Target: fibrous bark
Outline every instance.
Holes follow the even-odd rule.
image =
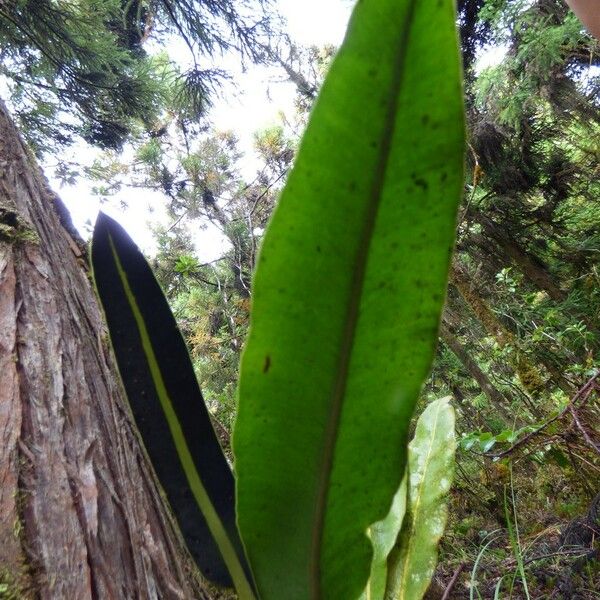
[[[193,570],[162,500],[134,430],[105,333],[102,319],[85,266],[85,251],[64,219],[65,211],[26,148],[0,100],[0,582],[10,586],[17,597],[38,597],[44,599],[100,599],[209,598]]]

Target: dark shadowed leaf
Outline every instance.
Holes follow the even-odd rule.
[[[149,456],[191,553],[203,574],[209,579],[223,585],[234,584],[243,599],[252,597],[249,573],[235,523],[234,496],[234,479],[215,434],[194,373],[186,347],[167,302],[149,266],[140,251],[125,231],[116,221],[101,213],[95,227],[92,245],[92,261],[96,286],[106,317],[113,347],[134,418]]]

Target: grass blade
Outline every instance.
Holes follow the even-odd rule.
[[[526,598],[529,600],[530,598],[527,581],[524,568],[523,556],[519,533],[514,492],[512,472],[512,463],[510,469],[510,480],[511,502],[508,501],[507,494],[507,486],[504,487],[504,508],[510,542],[517,564],[518,571],[521,578]],[[513,513],[514,521],[514,527],[511,518],[511,512]]]

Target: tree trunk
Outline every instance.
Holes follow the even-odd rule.
[[[511,423],[514,417],[511,413],[511,408],[510,401],[505,397],[503,393],[494,386],[484,371],[480,368],[475,360],[471,357],[466,349],[452,333],[446,321],[442,320],[440,331],[440,336],[442,340],[446,345],[458,359],[468,373],[477,383],[482,391],[508,423]]]
[[[512,238],[492,220],[485,217],[480,211],[474,212],[476,220],[483,226],[485,233],[496,242],[505,254],[508,262],[513,261],[521,271],[538,289],[546,291],[549,297],[558,303],[564,302],[567,295],[555,282],[547,267],[538,257],[531,254],[521,247],[516,240]]]
[[[483,236],[474,236],[473,241],[491,256],[499,252],[505,264],[514,263],[527,280],[539,289],[546,292],[549,298],[560,304],[565,302],[569,294],[561,289],[545,263],[536,255],[529,252],[497,224],[479,211],[473,213],[476,220],[483,228],[489,239],[495,242],[498,252],[493,251],[486,247]],[[592,321],[586,313],[575,306],[563,306],[563,310],[575,318],[584,322],[591,333],[598,334],[598,325]],[[586,353],[581,353],[576,358],[581,362],[585,362],[587,357]],[[566,260],[570,255],[566,250]]]
[[[450,275],[450,281],[460,294],[482,325],[494,338],[497,342],[498,346],[502,348],[507,345],[515,345],[516,341],[513,336],[498,319],[474,287],[473,282],[463,270],[455,261],[452,265]]]
[[[79,600],[209,598],[205,585],[198,579],[155,484],[154,477],[135,434],[102,320],[86,268],[85,252],[65,217],[65,208],[51,190],[0,101],[0,581],[15,595],[7,597]]]
[[[525,355],[521,350],[521,346],[516,336],[505,327],[494,314],[475,288],[465,272],[457,265],[453,264],[450,275],[450,281],[457,290],[487,331],[493,336],[500,347],[509,346],[515,348],[518,352],[513,363],[514,368],[524,388],[531,394],[538,394],[544,386],[544,380],[539,370]],[[555,384],[570,397],[574,391],[572,386],[563,375],[549,360],[543,363]]]

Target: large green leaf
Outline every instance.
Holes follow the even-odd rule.
[[[234,584],[243,599],[253,597],[251,581],[235,522],[234,479],[215,434],[195,376],[186,347],[167,302],[149,266],[133,241],[116,221],[101,213],[96,223],[92,246],[92,263],[97,291],[104,309],[112,343],[134,418],[149,456],[191,553],[204,575],[215,582],[226,585]]]
[[[447,397],[430,403],[418,420],[415,435],[409,446],[408,472],[409,476],[407,512],[398,541],[389,558],[388,580],[385,600],[420,600],[424,595],[431,581],[437,560],[437,547],[444,530],[447,514],[446,498],[452,483],[456,445],[454,411]]]
[[[242,362],[238,414],[234,437],[237,479],[238,522],[259,589],[265,600],[350,599],[359,597],[368,579],[372,550],[365,530],[385,517],[405,467],[407,427],[419,392],[432,360],[454,234],[456,211],[462,188],[464,133],[461,80],[452,0],[362,0],[357,3],[348,32],[316,104],[293,170],[265,237],[254,282],[252,325]]]

